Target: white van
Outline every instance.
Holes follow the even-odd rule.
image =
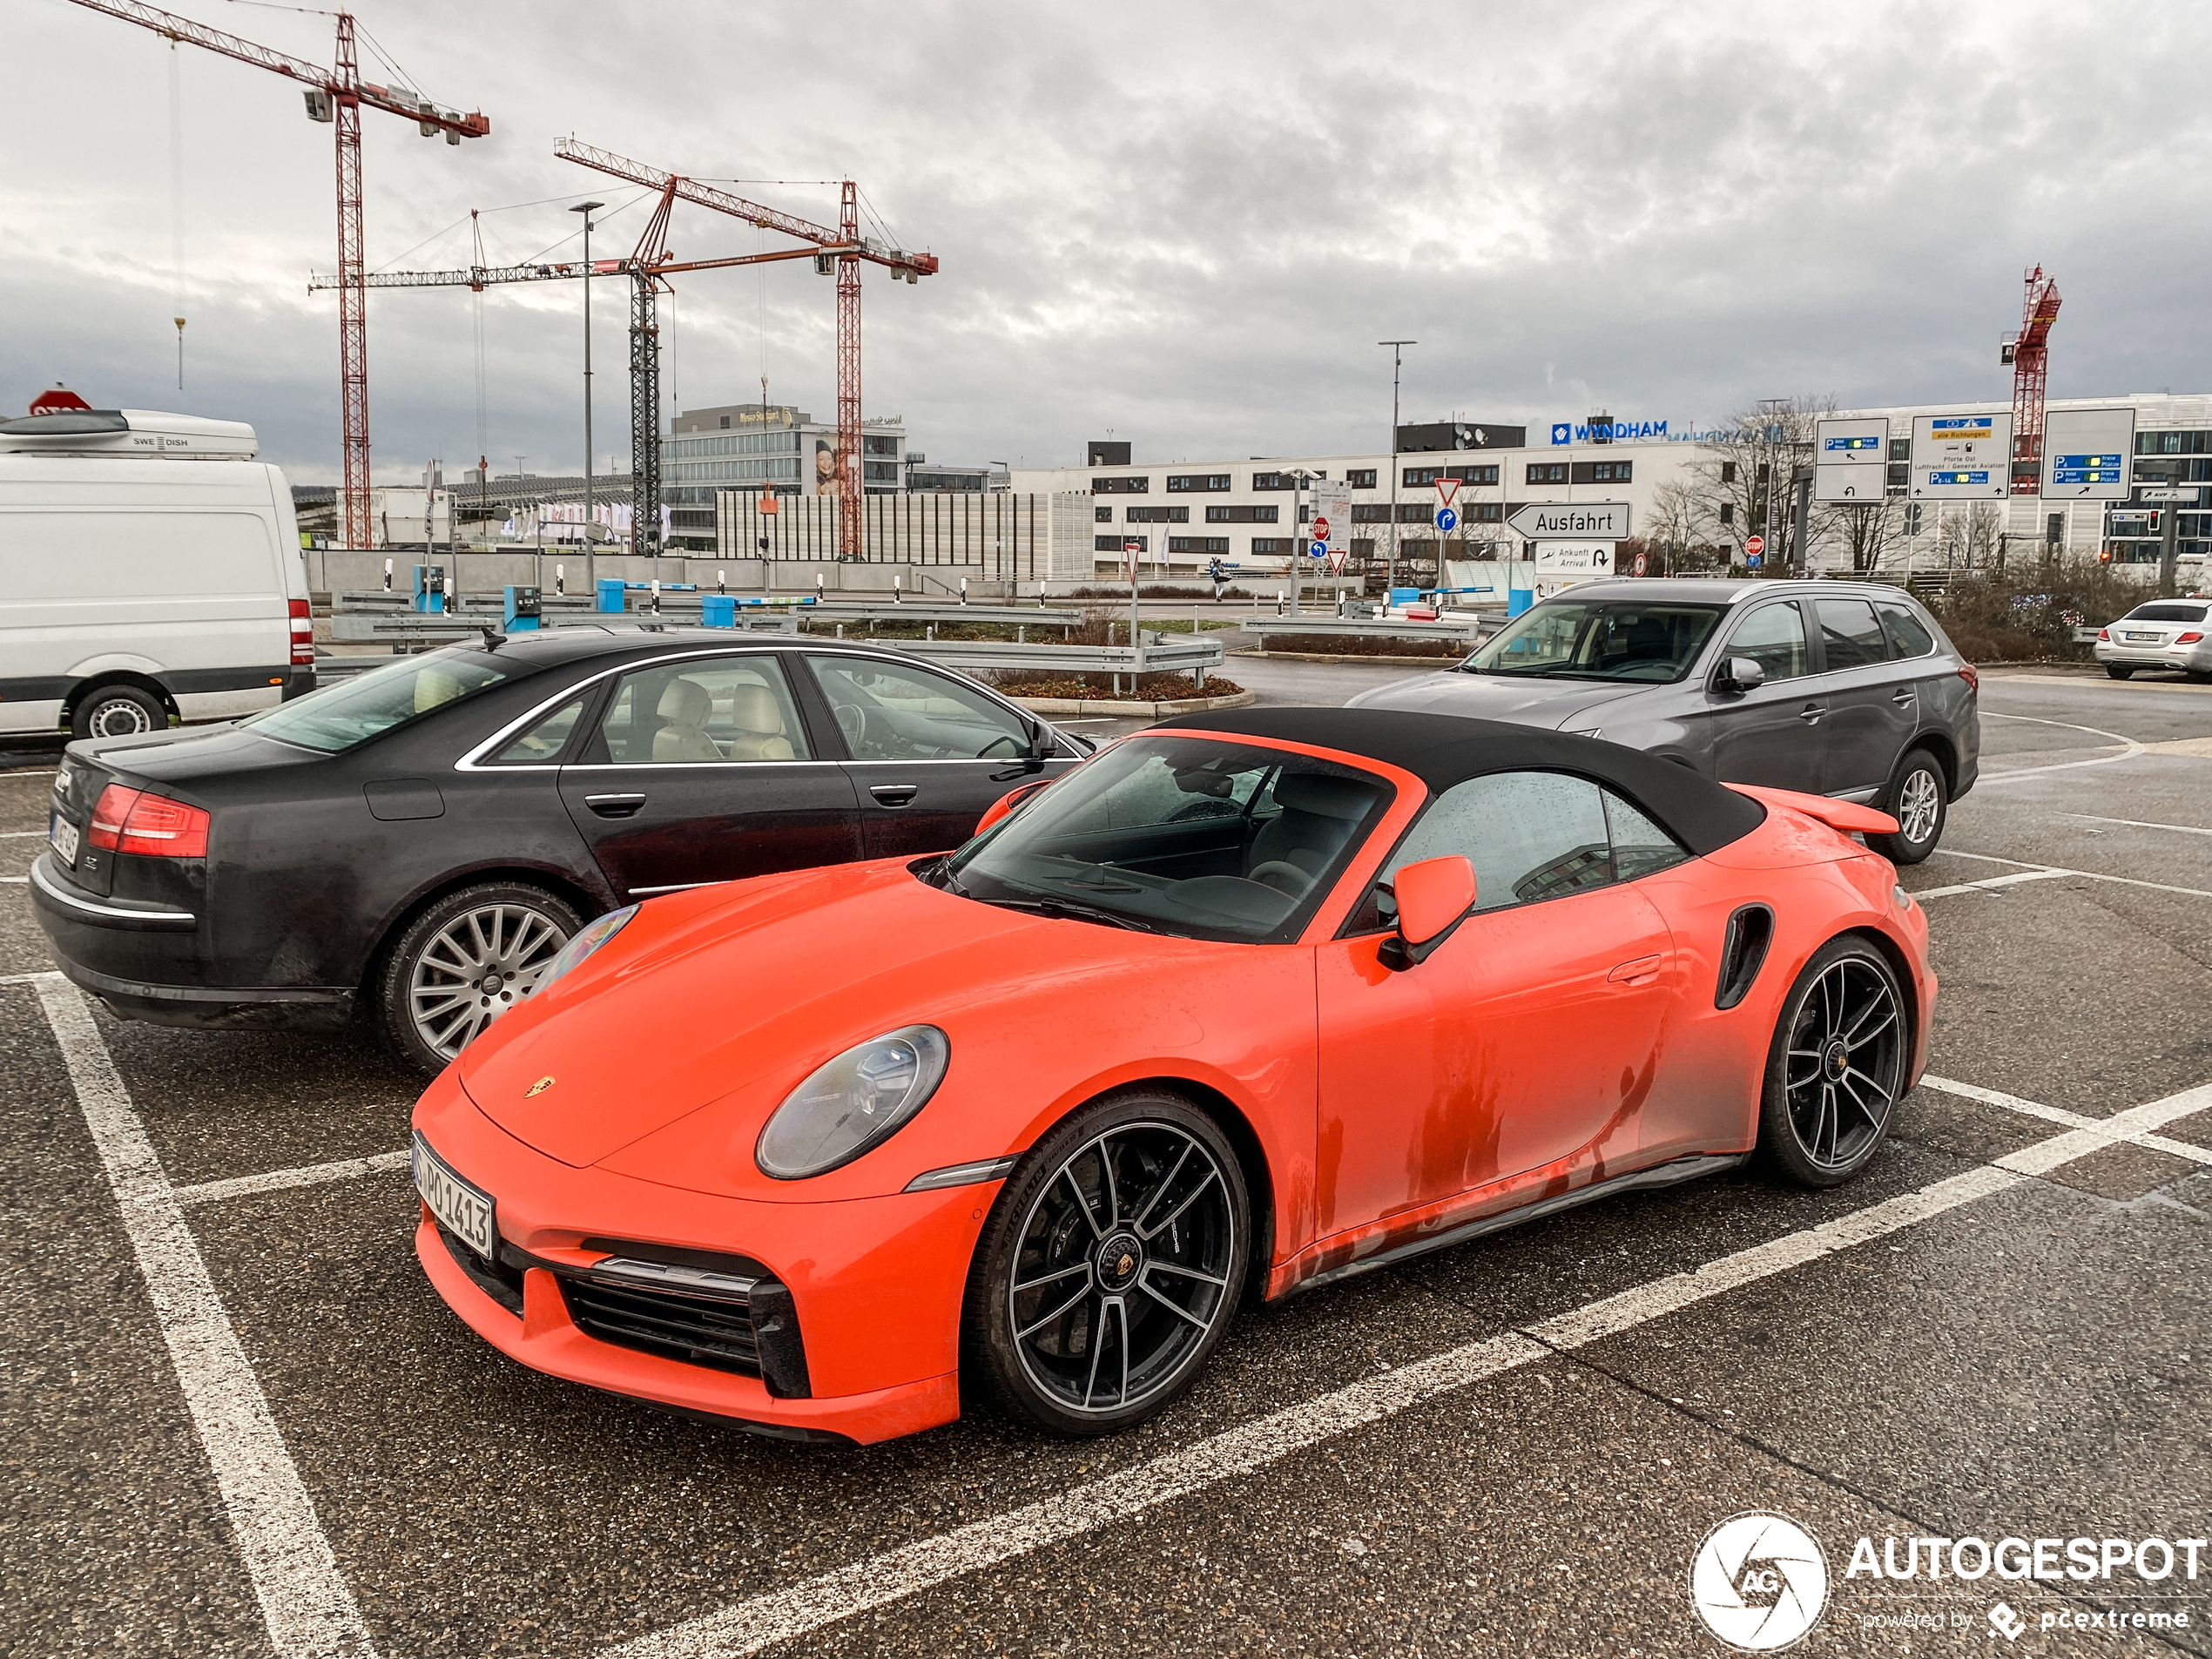
[[[118,736],[166,728],[171,721],[233,718],[314,689],[314,658],[306,570],[289,487],[280,468],[260,461],[254,431],[242,423],[145,411],[72,409],[0,421],[0,733],[71,730],[78,738]]]

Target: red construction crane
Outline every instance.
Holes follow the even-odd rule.
[[[2024,274],[2025,296],[2022,328],[2015,338],[2004,343],[2000,359],[2014,368],[2013,460],[2011,488],[2015,494],[2037,495],[2040,489],[2040,454],[2047,371],[2048,336],[2062,301],[2054,278],[2047,276],[2039,263]]]
[[[662,216],[673,199],[681,199],[797,239],[814,253],[818,269],[827,269],[833,260],[837,279],[836,365],[840,558],[861,556],[861,494],[860,263],[882,264],[911,283],[938,271],[939,260],[932,254],[888,247],[860,235],[856,185],[847,179],[841,185],[840,226],[836,231],[569,138],[556,142],[556,157],[663,192]],[[657,330],[641,336],[640,320],[650,325],[653,287],[641,276],[634,291],[642,311],[633,310],[633,426],[637,419],[639,341],[644,339],[657,364]],[[658,472],[658,423],[655,420],[652,464]],[[642,451],[633,448],[633,475]]]
[[[444,133],[449,145],[489,133],[489,120],[481,113],[442,110],[405,88],[388,88],[361,80],[357,64],[355,19],[343,10],[336,13],[336,64],[326,69],[133,0],[71,0],[78,5],[281,75],[303,83],[309,118],[335,125],[341,385],[342,467],[341,512],[347,546],[366,547],[370,540],[369,466],[360,111],[364,105],[414,120],[425,138]]]

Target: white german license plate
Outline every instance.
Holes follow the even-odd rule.
[[[2148,632],[2123,631],[2123,637],[2129,642],[2155,644],[2161,637],[2156,633]]]
[[[77,858],[80,839],[80,831],[74,823],[57,813],[51,815],[50,826],[50,843],[64,861],[73,867]]]
[[[419,1132],[413,1137],[413,1176],[419,1192],[434,1216],[452,1233],[487,1262],[495,1258],[494,1199],[459,1177],[434,1153]]]

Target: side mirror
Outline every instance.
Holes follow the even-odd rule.
[[[1386,965],[1399,970],[1419,963],[1444,942],[1471,912],[1477,896],[1476,874],[1469,860],[1460,855],[1447,855],[1408,866],[1398,872],[1393,883],[1397,903],[1398,927],[1396,936],[1386,941],[1381,954]]]
[[[988,806],[978,820],[974,834],[979,836],[994,827],[1038,792],[1048,786],[1051,780],[1048,779],[1012,790]]]
[[[1717,678],[1719,689],[1725,692],[1739,695],[1763,686],[1766,678],[1763,665],[1753,658],[1740,656],[1726,658]]]

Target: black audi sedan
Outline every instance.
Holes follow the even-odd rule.
[[[771,872],[951,848],[968,838],[981,811],[1012,787],[1071,767],[1092,745],[1055,730],[986,688],[886,647],[693,629],[583,626],[501,637],[410,656],[226,726],[71,744],[54,784],[48,846],[30,872],[32,900],[64,973],[123,1017],[204,1028],[335,1028],[364,1014],[401,1055],[433,1071],[535,986],[585,920],[658,894]]]

